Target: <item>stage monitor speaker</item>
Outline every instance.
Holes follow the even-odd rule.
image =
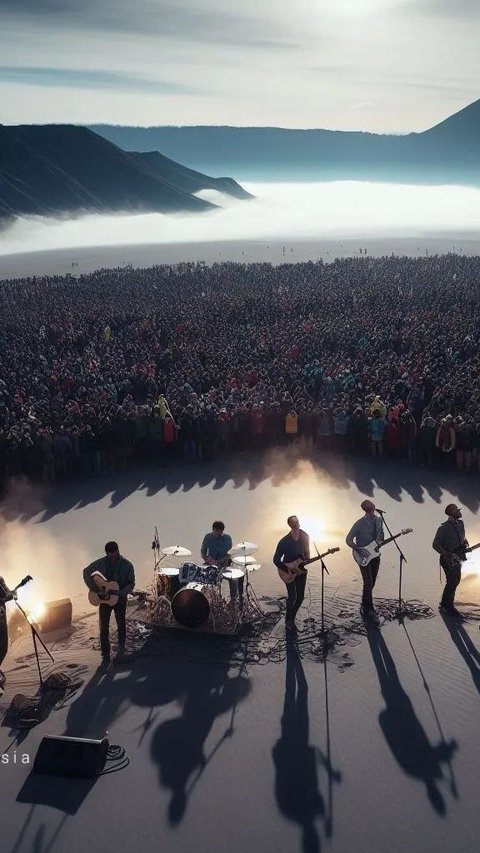
[[[70,627],[72,622],[72,603],[70,599],[67,598],[59,600],[45,603],[45,614],[38,619],[41,631],[45,633],[64,629]]]
[[[104,769],[107,757],[109,743],[106,738],[99,740],[61,736],[45,736],[42,740],[36,755],[33,767],[33,772],[51,775],[88,778],[96,776]]]

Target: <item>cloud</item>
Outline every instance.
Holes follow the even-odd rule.
[[[27,20],[31,25],[52,28],[99,31],[145,35],[152,35],[184,41],[215,42],[219,39],[231,44],[247,44],[253,47],[274,47],[291,48],[296,46],[288,36],[288,30],[273,19],[267,21],[258,16],[234,15],[226,12],[220,1],[209,7],[206,2],[200,7],[190,1],[172,4],[157,0],[138,0],[134,3],[129,0],[0,0],[0,11],[4,13],[4,20],[17,21],[24,24]]]
[[[156,92],[160,94],[194,94],[199,93],[199,89],[173,82],[141,78],[137,78],[120,73],[89,69],[73,69],[23,66],[0,66],[0,77],[4,83],[10,82],[18,84],[31,85],[45,87],[60,87],[90,89],[111,89],[130,90],[146,92]]]
[[[397,10],[397,11],[404,15],[419,15],[430,19],[432,23],[436,20],[451,17],[458,21],[466,19],[472,20],[480,17],[480,3],[476,0],[406,0],[406,4]]]

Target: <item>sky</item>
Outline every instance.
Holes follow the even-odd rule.
[[[0,0],[0,122],[4,124],[65,122],[82,124],[105,123],[143,125],[227,124],[241,126],[319,127],[335,129],[401,133],[425,130],[480,97],[480,0],[170,0]]]

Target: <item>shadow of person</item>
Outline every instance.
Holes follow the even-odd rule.
[[[169,825],[176,826],[183,820],[189,798],[210,762],[225,740],[234,734],[233,722],[237,704],[246,697],[250,689],[250,682],[240,673],[235,677],[229,677],[229,663],[219,666],[210,666],[183,669],[183,683],[184,701],[181,715],[161,723],[155,730],[151,742],[151,755],[159,767],[160,784],[171,790],[172,794],[168,810]],[[231,714],[229,724],[222,736],[209,755],[205,755],[204,746],[216,718],[230,710]]]
[[[458,649],[469,669],[476,689],[480,694],[480,651],[473,642],[470,636],[458,619],[441,612],[441,616],[449,632],[453,642]]]
[[[439,786],[439,781],[443,779],[442,763],[448,764],[452,753],[458,747],[455,741],[445,742],[442,738],[438,745],[431,744],[407,694],[402,686],[393,660],[380,630],[368,630],[367,635],[371,653],[377,672],[382,695],[387,708],[379,714],[379,721],[382,731],[394,757],[399,765],[406,774],[423,782],[431,805],[439,815],[446,815],[445,801]]]
[[[129,686],[126,679],[115,679],[116,671],[114,667],[107,668],[100,665],[80,694],[70,706],[67,714],[65,736],[101,738],[112,723],[121,715],[122,709],[128,707],[128,698]]]
[[[317,750],[309,744],[308,687],[301,661],[293,641],[289,640],[287,644],[285,695],[281,727],[281,735],[274,747],[272,753],[275,769],[275,793],[279,810],[289,820],[299,824],[302,829],[302,844],[304,853],[317,853],[320,849],[320,837],[315,825],[316,817],[325,817],[325,804],[319,789],[319,782],[317,772]]]

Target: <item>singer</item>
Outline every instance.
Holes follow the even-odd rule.
[[[375,504],[369,500],[364,500],[361,505],[364,515],[354,523],[346,538],[346,543],[352,550],[353,554],[357,553],[361,555],[364,551],[364,547],[375,541],[379,544],[384,541],[383,519],[375,514],[376,510]],[[380,565],[380,556],[373,558],[366,566],[360,566],[363,582],[363,589],[361,611],[362,617],[378,625],[379,621],[373,605],[373,591],[377,578]]]

